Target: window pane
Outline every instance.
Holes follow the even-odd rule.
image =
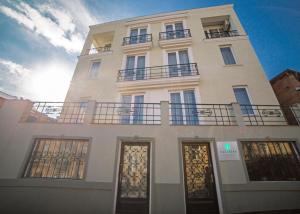
[[[140,28],[139,42],[142,43],[146,42],[146,39],[147,29],[145,28],[141,29]]]
[[[137,43],[138,29],[131,29],[130,34],[130,44],[136,44]]]
[[[188,51],[186,50],[182,51],[177,52],[179,53],[179,59],[181,74],[182,76],[186,76],[191,75],[191,71],[189,63],[189,60]]]
[[[135,96],[134,106],[133,119],[133,123],[136,124],[142,124],[143,122],[143,110],[144,96],[142,95],[138,96]]]
[[[180,93],[172,93],[170,94],[171,102],[171,110],[172,120],[172,124],[177,125],[183,124],[183,117],[182,106],[181,102]]]
[[[243,148],[243,153],[247,168],[250,180],[259,181],[282,181],[286,180],[291,181],[300,180],[300,162],[298,153],[294,146],[294,142],[242,142]],[[293,152],[291,154],[287,154],[288,149]]]
[[[168,59],[169,71],[169,75],[172,77],[178,76],[178,70],[177,65],[176,52],[171,52],[173,53],[168,53]]]
[[[125,80],[133,80],[134,74],[135,58],[135,56],[127,56],[126,65],[125,76]]]
[[[183,91],[184,99],[185,110],[186,118],[186,124],[191,125],[196,125],[199,123],[198,119],[198,115],[196,103],[195,95],[193,90]]]
[[[250,100],[247,93],[246,88],[233,88],[234,92],[237,102],[241,105],[241,110],[243,114],[254,114],[253,109],[252,109]],[[246,106],[243,106],[244,105]]]
[[[176,38],[183,38],[184,37],[183,24],[181,23],[175,23],[175,28],[176,34],[175,32]]]
[[[236,64],[235,60],[230,47],[222,47],[224,48],[220,48],[223,58],[225,64],[227,65]]]
[[[130,123],[131,101],[131,96],[129,95],[124,95],[123,97],[122,95],[122,99],[121,103],[122,102],[120,111],[121,119],[121,124],[128,124]]]
[[[56,139],[37,139],[25,172],[24,177],[47,178],[66,178],[83,179],[86,165],[86,161],[88,142],[87,140],[78,140]],[[77,150],[77,154],[72,152],[73,149],[79,142],[82,146]],[[74,161],[82,163],[81,164],[80,168],[74,168]],[[72,167],[72,174],[70,172]]]
[[[95,62],[93,62],[90,69],[90,73],[89,73],[91,78],[94,78],[98,76],[98,72],[100,67],[101,62],[99,61]]]
[[[145,71],[145,56],[138,56],[137,61],[136,77],[137,80],[140,80],[144,79]]]

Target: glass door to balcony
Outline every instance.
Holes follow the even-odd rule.
[[[116,214],[130,214],[128,213],[148,214],[149,212],[150,170],[150,143],[121,143],[121,149],[118,180],[117,202],[116,205]]]
[[[169,52],[168,55],[169,75],[171,77],[183,76],[187,76],[191,75],[191,69],[189,61],[188,51],[186,50],[181,50],[183,51]]]
[[[218,204],[216,192],[214,176],[210,150],[209,143],[183,143],[182,146],[183,157],[184,173],[185,194],[186,210],[186,214],[202,213],[206,213],[215,214],[219,213],[218,208]]]
[[[124,80],[143,80],[145,77],[145,66],[146,60],[145,56],[127,56],[126,63],[126,68],[124,74]]]
[[[120,116],[121,124],[143,124],[144,120],[143,115],[144,117],[144,95],[132,95],[134,96],[128,95],[123,95],[121,99],[121,107],[119,112]]]
[[[172,125],[181,125],[185,124],[190,125],[195,125],[199,124],[198,114],[195,95],[194,90],[185,90],[187,91],[175,92],[170,94],[171,104],[171,119]]]

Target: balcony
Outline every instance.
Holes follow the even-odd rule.
[[[111,52],[111,45],[106,45],[108,46],[100,47],[99,47],[87,49],[86,54],[83,55],[89,55],[102,53]]]
[[[211,17],[203,18],[201,19],[202,25],[204,31],[205,37],[204,39],[209,40],[211,40],[221,38],[231,38],[241,36],[239,31],[237,29],[234,22],[228,14],[227,16],[223,16]]]
[[[286,106],[272,105],[239,105],[238,103],[224,104],[201,104],[179,103],[170,103],[163,101],[160,103],[131,103],[99,102],[92,101],[84,102],[33,102],[23,101],[28,103],[27,107],[22,115],[21,122],[30,123],[56,123],[79,124],[110,124],[133,125],[156,125],[167,124],[173,126],[264,126],[286,126],[290,125],[283,113],[283,109],[288,109],[293,113],[295,121],[299,121],[296,125],[300,126],[300,105],[290,107]]]
[[[178,30],[162,32],[159,33],[159,44],[161,48],[176,47],[191,45],[192,44],[192,40],[191,36],[190,29],[186,29],[182,30]]]
[[[179,85],[186,84],[184,85],[191,84],[198,84],[199,78],[199,73],[197,63],[191,63],[187,64],[182,64],[159,66],[149,67],[119,70],[117,81],[117,85],[120,90],[128,90],[142,88],[147,89],[145,88],[164,87],[170,85]]]
[[[239,36],[239,34],[237,30],[234,30],[230,31],[205,31],[206,40],[207,39],[221,38],[228,37],[234,37]]]
[[[112,49],[111,49],[114,37],[114,32],[102,32],[104,33],[100,33],[91,35],[90,43],[87,44],[87,48],[83,50],[82,54],[81,52],[81,57],[89,57],[87,58],[94,57],[99,57],[99,55],[112,53]]]
[[[127,37],[124,37],[123,40],[122,47],[124,52],[126,53],[136,51],[145,51],[151,49],[152,45],[152,34],[144,34],[140,35]]]

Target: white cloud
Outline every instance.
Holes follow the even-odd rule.
[[[15,4],[14,7],[0,6],[0,11],[9,17],[17,21],[18,23],[40,35],[47,39],[51,44],[57,47],[63,47],[66,51],[78,53],[81,49],[84,41],[83,38],[84,37],[83,33],[76,30],[75,24],[72,17],[68,12],[61,8],[55,7],[50,4],[39,5],[38,9],[31,7],[29,4],[22,2]]]
[[[49,101],[63,101],[67,92],[71,78],[73,69],[72,65],[70,63],[57,59],[52,59],[45,62],[41,62],[33,65],[28,68],[14,62],[0,58],[0,70],[1,74],[0,79],[0,90],[16,96],[21,97],[27,98],[32,100]]]

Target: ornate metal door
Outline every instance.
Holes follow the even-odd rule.
[[[184,173],[185,190],[186,204],[186,214],[203,213],[219,213],[218,209],[218,205],[213,172],[213,168],[211,159],[209,143],[183,143],[183,151]]]
[[[120,214],[127,213],[125,214],[135,213],[144,214],[149,213],[149,190],[150,168],[150,143],[122,143],[121,147],[121,151],[119,171],[118,190],[116,210],[116,214]]]

